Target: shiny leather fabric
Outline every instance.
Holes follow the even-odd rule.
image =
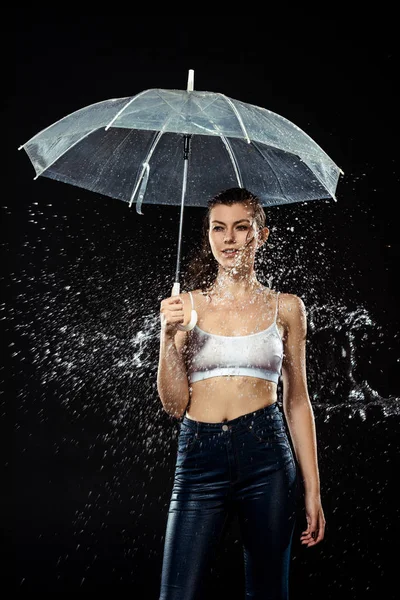
[[[173,488],[171,496],[166,530],[159,600],[196,600],[208,597],[204,586],[205,576],[212,563],[232,514],[237,513],[244,556],[246,599],[284,600],[288,598],[289,569],[291,545],[296,516],[297,469],[281,412],[276,403],[226,422],[212,423],[200,422],[184,417],[181,423]]]

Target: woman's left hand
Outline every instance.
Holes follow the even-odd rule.
[[[321,503],[320,495],[305,494],[305,505],[307,524],[307,529],[302,532],[300,540],[302,544],[308,547],[314,546],[323,540],[324,536],[326,523]]]

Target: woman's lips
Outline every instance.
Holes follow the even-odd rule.
[[[232,258],[236,256],[238,252],[237,250],[236,250],[232,252],[228,252],[222,251],[222,253],[223,255],[229,258]]]

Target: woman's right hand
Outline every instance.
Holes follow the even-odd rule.
[[[178,330],[178,325],[184,323],[184,318],[183,301],[180,296],[174,296],[163,299],[161,302],[160,309],[161,330],[168,336],[174,338]]]

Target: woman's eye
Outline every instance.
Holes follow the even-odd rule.
[[[216,226],[212,229],[214,230],[218,230],[223,228],[220,226]],[[247,226],[238,226],[239,229],[247,229]]]

